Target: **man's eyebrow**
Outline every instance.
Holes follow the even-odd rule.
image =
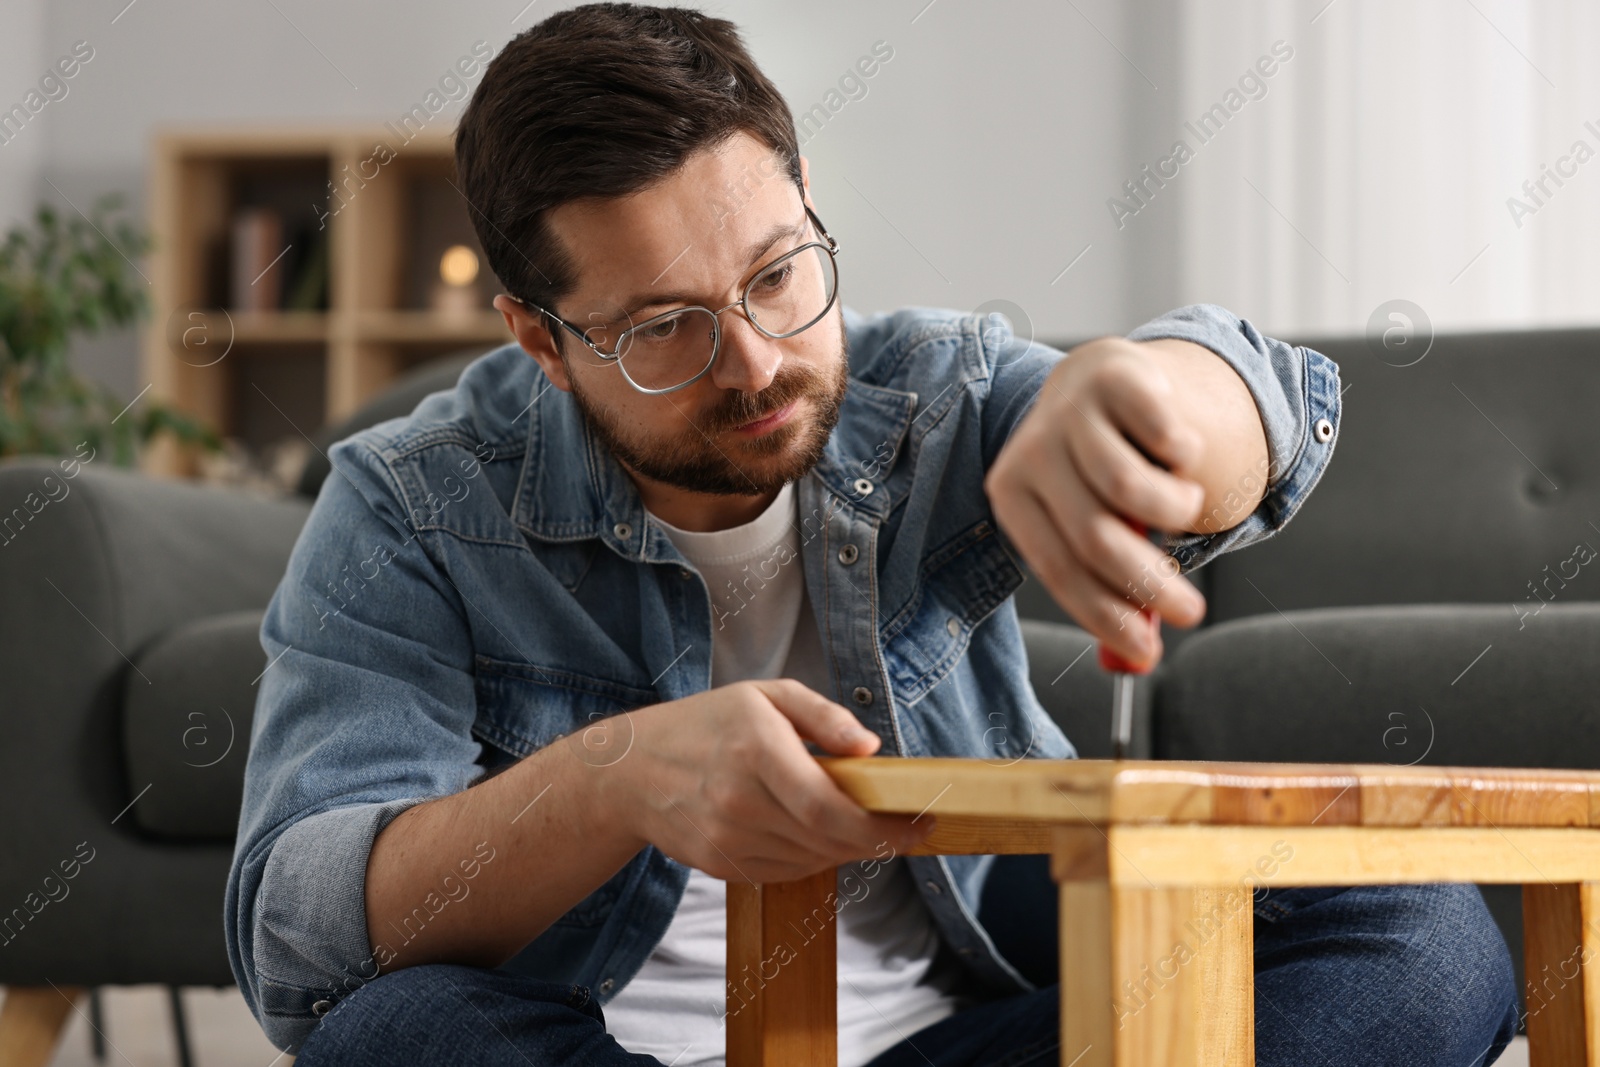
[[[771,228],[765,236],[754,242],[746,255],[746,262],[752,265],[769,252],[776,243],[785,237],[796,237],[803,232],[808,219],[803,212],[800,219],[792,224],[778,223]],[[696,294],[672,292],[666,293],[651,293],[647,292],[634,295],[622,303],[622,318],[630,317],[643,308],[669,304],[692,304],[699,298]]]

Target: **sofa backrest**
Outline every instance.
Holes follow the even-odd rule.
[[[452,390],[466,366],[489,350],[479,347],[428,360],[401,377],[345,419],[324,426],[313,438],[314,449],[302,470],[295,490],[300,496],[314,500],[331,469],[326,453],[332,444],[380,422],[410,414],[425,397],[435,392]]]
[[[1268,543],[1219,558],[1208,566],[1209,623],[1274,611],[1327,606],[1441,603],[1505,604],[1507,613],[1539,610],[1543,602],[1600,601],[1600,540],[1600,329],[1440,335],[1420,361],[1405,367],[1384,363],[1361,338],[1302,342],[1337,361],[1344,385],[1342,424],[1332,462],[1316,490],[1288,526]]]

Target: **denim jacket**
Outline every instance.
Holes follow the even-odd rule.
[[[454,389],[429,395],[410,415],[377,424],[332,447],[332,466],[260,627],[270,665],[260,681],[239,828],[224,908],[229,961],[252,1010],[275,1045],[295,1049],[331,1006],[377,973],[363,908],[366,860],[376,834],[406,807],[456,792],[598,718],[705,690],[710,684],[713,608],[705,583],[646,512],[630,479],[532,359],[511,344],[473,361]],[[881,756],[1071,758],[1076,752],[1032,694],[1012,593],[1023,580],[1019,558],[996,527],[981,481],[1062,353],[959,313],[916,308],[866,317],[845,308],[851,379],[839,422],[817,467],[797,483],[804,575],[838,700],[882,738]],[[1323,474],[1335,444],[1340,401],[1337,367],[1323,355],[1263,337],[1252,325],[1215,306],[1192,305],[1136,329],[1131,339],[1183,338],[1212,349],[1241,375],[1261,411],[1272,463],[1264,502],[1219,533],[1169,536],[1167,546],[1185,571],[1282,529]],[[665,932],[688,878],[688,868],[648,846],[503,967],[592,989],[603,1004],[630,980]],[[907,857],[941,938],[982,988],[1001,994],[1031,988],[975,919],[992,856]],[[494,841],[461,861],[493,862]]]

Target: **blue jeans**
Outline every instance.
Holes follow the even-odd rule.
[[[1518,1012],[1509,953],[1475,886],[1436,886],[1280,889],[1262,895],[1255,903],[1256,1061],[1260,1067],[1377,1067],[1486,1067],[1499,1056],[1515,1032]],[[606,1033],[602,1011],[587,989],[472,967],[433,963],[384,974],[343,999],[320,1023],[301,1047],[296,1067],[376,1067],[393,1064],[568,1065],[658,1065],[653,1057],[626,1052]],[[1059,988],[1052,986],[972,1006],[908,1037],[873,1060],[869,1067],[1008,1067],[1059,1062]]]

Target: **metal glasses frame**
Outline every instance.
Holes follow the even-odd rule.
[[[635,390],[648,395],[659,395],[673,392],[693,384],[710,371],[720,353],[721,341],[720,314],[735,307],[742,307],[745,317],[758,332],[771,339],[783,339],[799,334],[823,319],[836,302],[838,295],[838,277],[837,256],[840,245],[826,230],[817,214],[807,205],[804,209],[809,220],[823,240],[807,242],[771,260],[756,271],[745,285],[739,299],[719,309],[712,309],[699,305],[687,305],[653,316],[622,331],[609,354],[586,337],[585,332],[546,308],[514,297],[518,302],[543,314],[565,329],[603,360],[616,363],[624,378]],[[641,386],[628,373],[620,352],[631,334],[669,317],[691,310],[706,311],[713,317],[713,352],[705,367],[683,383],[661,389],[652,389]],[[834,274],[833,290],[826,305],[818,315],[804,325],[783,333],[775,333],[766,329],[751,312],[747,302],[751,286],[777,264],[794,257],[809,248],[820,248],[828,254]]]

